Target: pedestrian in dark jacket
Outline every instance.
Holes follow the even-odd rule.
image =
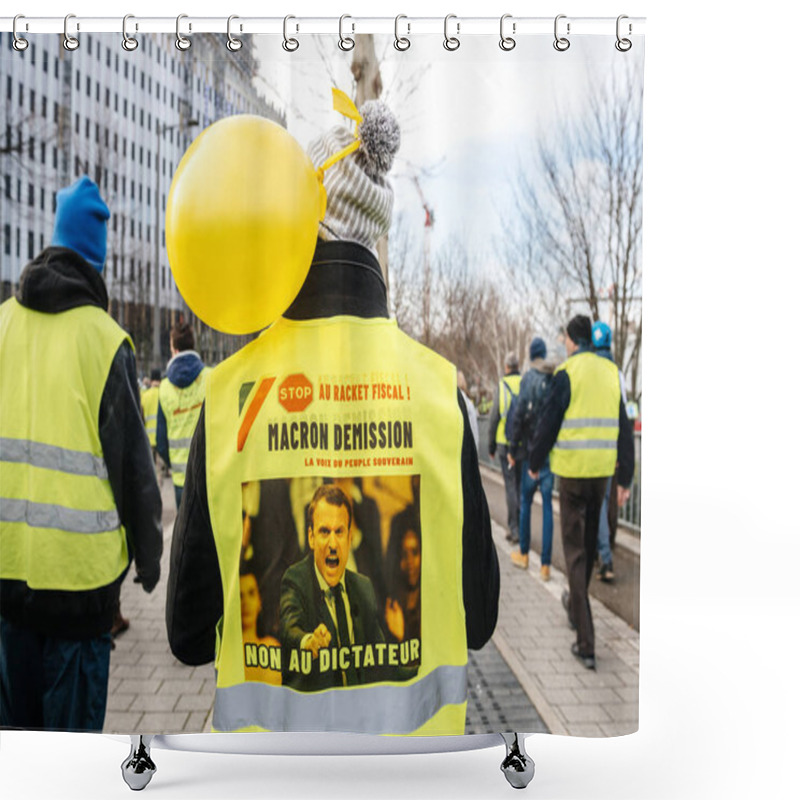
[[[69,730],[102,730],[106,704],[112,624],[122,582],[133,558],[139,583],[150,593],[159,581],[162,546],[161,501],[140,408],[134,354],[129,337],[107,316],[108,296],[101,273],[105,262],[107,209],[95,184],[85,177],[58,194],[53,244],[23,269],[17,294],[0,307],[0,630],[0,723],[3,727]]]
[[[540,490],[542,497],[542,541],[540,575],[543,581],[549,581],[552,556],[553,523],[552,496],[554,479],[549,467],[549,458],[540,468],[538,477],[534,478],[529,465],[528,452],[532,443],[538,417],[541,412],[553,373],[553,365],[545,361],[547,354],[546,344],[542,338],[536,337],[532,340],[529,350],[531,367],[522,377],[519,396],[512,422],[512,433],[509,445],[512,461],[521,460],[519,551],[513,550],[511,554],[512,564],[523,569],[528,569],[531,529],[531,506],[536,490]]]

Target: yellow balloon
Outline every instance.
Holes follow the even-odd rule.
[[[193,312],[209,326],[229,334],[251,333],[268,326],[284,313],[296,296],[306,278],[314,252],[319,221],[324,215],[325,196],[311,161],[294,138],[284,128],[264,118],[252,115],[241,115],[224,118],[205,129],[187,149],[173,177],[167,203],[165,228],[168,259],[177,287]]]

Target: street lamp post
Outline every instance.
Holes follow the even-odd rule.
[[[183,121],[167,126],[161,125],[160,120],[156,117],[156,160],[155,203],[155,228],[154,233],[155,245],[154,250],[155,256],[154,260],[155,278],[153,325],[153,363],[160,367],[162,358],[161,349],[160,292],[161,275],[160,254],[160,204],[161,200],[160,191],[160,177],[162,168],[161,161],[161,140],[163,134],[176,128],[181,129],[185,127]],[[198,120],[190,119],[185,124],[187,128],[199,125]]]

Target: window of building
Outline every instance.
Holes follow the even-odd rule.
[[[123,158],[127,157],[127,140],[124,136],[123,139]]]
[[[54,146],[52,149],[52,167],[57,170],[58,164],[58,148]]]
[[[128,109],[128,103],[127,99],[123,99],[123,117],[127,117]]]
[[[52,192],[51,201],[51,209],[53,213],[55,213],[57,204],[57,195],[55,191]]]
[[[132,256],[130,260],[129,276],[129,280],[134,281],[135,261],[133,257]]]
[[[9,102],[13,100],[13,82],[11,76],[7,74],[7,79],[6,84],[7,88],[6,95]]]
[[[95,123],[95,143],[99,144],[100,140],[100,127],[99,123]]]
[[[59,77],[59,61],[56,57],[56,59],[54,59],[54,75],[57,80]]]
[[[16,199],[19,204],[21,201],[21,179],[17,178],[17,184]]]
[[[136,78],[136,68],[134,65],[132,68],[132,82],[135,86]]]
[[[118,258],[116,254],[112,258],[112,275],[115,280],[117,278],[118,262]]]
[[[4,224],[4,255],[11,255],[11,228],[10,224]]]
[[[145,87],[145,77],[144,72],[140,72],[140,88],[143,90]]]
[[[96,102],[100,103],[100,86],[99,81],[96,81],[95,86],[95,98]]]
[[[87,35],[87,46],[88,54],[91,55],[92,53],[92,39],[91,35]]]
[[[86,93],[87,97],[91,98],[91,79],[87,74],[86,79]]]
[[[105,105],[108,109],[110,106],[110,89],[106,87],[105,94]]]
[[[85,139],[86,137],[87,141],[90,140],[90,136],[91,126],[90,120],[87,118],[85,121]]]
[[[30,102],[29,105],[29,109],[31,113],[35,113],[35,90],[31,89],[29,93]]]
[[[54,102],[53,105],[53,120],[54,122],[58,122],[59,118],[59,106],[58,102]]]
[[[110,48],[106,48],[106,66],[110,68],[111,64],[111,52]]]
[[[75,119],[75,133],[78,134],[80,133],[80,115],[76,112]]]
[[[128,79],[129,66],[129,62],[124,60],[123,65],[123,72],[124,78]]]
[[[117,231],[117,214],[113,212],[112,217],[112,231],[115,232]],[[116,179],[116,174],[115,177]]]
[[[118,134],[114,132],[113,139],[113,150],[116,154],[118,151]]]
[[[115,53],[114,61],[114,65],[115,73],[119,73],[119,55]]]
[[[48,67],[49,53],[47,49],[43,47],[43,59],[42,63],[43,65],[43,70],[46,74],[48,71]]]
[[[23,107],[24,103],[24,91],[23,84],[19,82],[18,89],[19,89],[18,102],[19,107]]]
[[[34,235],[33,231],[29,231],[27,236],[28,242],[28,246],[27,248],[28,252],[27,259],[31,261],[34,257]]]
[[[43,95],[42,97],[41,112],[42,116],[46,119],[47,115],[47,97]]]
[[[30,135],[28,142],[28,155],[31,160],[35,159],[35,144],[34,137]]]
[[[109,146],[109,129],[106,127],[104,130],[104,145],[107,149]]]
[[[151,263],[147,261],[146,268],[146,285],[148,289],[150,288],[151,280]]]
[[[115,92],[114,97],[114,111],[118,113],[119,107],[119,100],[118,93]]]
[[[28,206],[33,207],[35,203],[35,198],[34,187],[32,183],[28,183]]]
[[[79,92],[81,85],[80,70],[76,70],[76,88]]]
[[[6,199],[11,199],[11,176],[7,174],[4,177],[4,195]]]
[[[46,144],[43,140],[40,144],[40,163],[45,165],[46,161]]]
[[[130,219],[130,235],[132,238],[135,234],[135,224],[133,219]]]
[[[40,188],[40,210],[43,211],[45,210],[45,192],[44,188]]]
[[[15,253],[17,258],[19,258],[21,254],[21,234],[20,229],[18,226],[16,229],[16,244]]]

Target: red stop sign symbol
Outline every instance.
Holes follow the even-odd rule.
[[[278,391],[278,398],[281,405],[289,412],[299,412],[306,409],[313,399],[313,388],[311,382],[302,373],[299,373],[288,376],[281,384]]]

